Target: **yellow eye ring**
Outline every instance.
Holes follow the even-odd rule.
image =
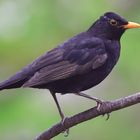
[[[110,25],[115,26],[117,26],[118,22],[116,20],[112,19],[109,21]]]

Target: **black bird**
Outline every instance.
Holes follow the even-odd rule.
[[[120,54],[120,39],[125,30],[131,28],[140,28],[140,24],[129,22],[120,16],[115,13],[111,12],[107,12],[96,21],[88,30],[77,35],[55,48],[49,51],[42,56],[37,59],[32,63],[10,78],[4,82],[0,83],[0,90],[16,88],[24,87],[44,89],[48,89],[52,95],[55,101],[59,111],[62,121],[64,120],[64,115],[60,107],[56,97],[56,93],[66,94],[68,93],[72,93],[91,99],[95,100],[99,105],[102,101],[94,97],[89,96],[80,92],[95,86],[105,79],[109,73],[110,73],[117,62],[119,58]]]

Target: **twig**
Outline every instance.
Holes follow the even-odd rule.
[[[81,113],[75,115],[71,117],[67,118],[66,119],[63,125],[61,122],[56,124],[49,129],[47,130],[34,140],[49,140],[54,137],[61,133],[67,129],[72,127],[80,123],[97,117],[104,114],[110,113],[117,110],[131,106],[135,104],[140,103],[140,93],[136,93],[136,94],[126,97],[112,101],[103,103],[100,108],[100,112],[97,108],[98,107],[94,107],[88,110]]]

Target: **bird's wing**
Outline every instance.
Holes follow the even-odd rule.
[[[29,80],[36,72],[37,71],[38,71],[43,68],[51,64],[51,65],[58,62],[62,60],[63,54],[63,49],[60,50],[59,48],[56,48],[46,53],[34,61],[34,62],[27,66],[23,69],[5,81],[1,83],[0,84],[0,90],[6,88],[14,88],[22,86],[25,82]]]
[[[72,45],[68,43],[69,46],[65,47],[65,46],[59,50],[57,50],[61,52],[58,53],[62,55],[58,56],[64,59],[59,59],[59,61],[51,63],[47,62],[50,65],[41,64],[45,66],[43,67],[38,71],[34,74],[34,76],[29,79],[23,86],[26,87],[30,87],[45,84],[50,83],[50,82],[71,77],[75,75],[81,75],[88,72],[101,66],[106,62],[107,58],[107,53],[106,53],[104,45],[102,41],[98,39],[94,38],[92,39],[86,39],[83,41],[81,41]],[[57,52],[56,53],[55,55],[51,55],[51,59],[46,55],[44,58],[45,62],[47,60],[53,60],[54,62]],[[39,63],[39,62],[40,61],[36,62]],[[41,63],[43,63],[42,60]]]

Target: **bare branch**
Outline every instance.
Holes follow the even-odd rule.
[[[88,110],[81,113],[75,115],[71,117],[67,118],[66,119],[63,125],[61,122],[53,126],[49,129],[40,135],[36,140],[49,140],[54,137],[61,133],[67,129],[72,127],[80,123],[97,117],[104,114],[110,113],[117,110],[131,106],[135,104],[140,103],[140,93],[136,93],[136,94],[126,97],[112,101],[103,103],[100,108],[100,112],[97,108],[98,107],[94,107]]]

